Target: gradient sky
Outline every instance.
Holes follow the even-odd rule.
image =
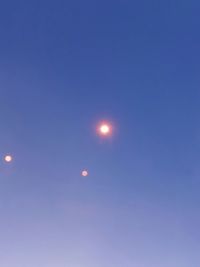
[[[153,1],[145,0],[140,1],[122,0],[99,1],[89,0],[66,1],[62,0],[55,1],[49,0],[20,1],[8,0],[0,4],[0,171],[0,267],[200,267],[200,212],[199,208],[200,200],[199,188],[200,184],[200,78],[199,74],[200,64],[200,20],[199,16],[200,2],[196,0]],[[114,136],[108,140],[101,140],[95,133],[95,125],[102,119],[107,119],[115,125]],[[3,158],[8,152],[15,158],[11,164],[4,164]],[[80,174],[85,167],[89,170],[90,175],[84,178]]]

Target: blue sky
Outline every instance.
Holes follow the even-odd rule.
[[[11,1],[0,3],[0,117],[1,121],[0,134],[0,212],[1,216],[0,263],[2,267],[186,267],[195,267],[200,265],[199,246],[200,242],[199,227],[200,216],[199,209],[199,174],[200,138],[199,113],[200,87],[199,68],[200,57],[199,48],[200,41],[199,30],[200,24],[199,13],[200,3],[196,1],[131,1],[127,0],[107,1]],[[112,122],[116,129],[111,139],[102,141],[94,131],[95,126],[102,118]],[[3,156],[10,153],[14,159],[11,164],[4,164]],[[80,173],[86,167],[90,173],[87,178],[81,177]]]

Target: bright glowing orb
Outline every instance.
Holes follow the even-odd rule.
[[[4,158],[5,162],[10,163],[13,159],[11,155],[6,155]]]
[[[88,171],[87,170],[83,170],[82,173],[83,178],[84,177],[88,176]]]
[[[113,131],[113,128],[111,124],[107,122],[103,121],[105,122],[100,122],[97,127],[97,132],[100,136],[107,137],[111,136]]]
[[[110,130],[110,129],[109,125],[105,124],[104,124],[100,126],[100,132],[104,135],[105,135],[109,134]]]

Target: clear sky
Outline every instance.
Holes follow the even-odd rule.
[[[115,0],[106,1],[82,0],[72,1],[60,0],[56,1],[48,0],[21,1],[7,0],[0,3],[0,201],[0,267],[195,267],[200,266],[200,212],[199,208],[200,198],[199,190],[200,182],[200,78],[199,74],[200,64],[200,20],[199,16],[200,2],[196,0],[150,1]],[[95,132],[95,125],[104,118],[113,123],[115,129],[112,138],[102,140]],[[7,154],[13,155],[13,161],[9,164],[4,162],[3,157]],[[89,172],[88,177],[81,177],[80,172],[86,168]]]

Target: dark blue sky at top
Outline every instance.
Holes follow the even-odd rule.
[[[199,1],[121,1],[43,1],[5,1],[0,4],[0,153],[1,158],[8,153],[13,154],[14,160],[9,166],[1,160],[0,171],[0,228],[1,232],[0,245],[0,266],[5,267],[127,267],[195,267],[200,264],[199,247],[200,242],[199,229],[199,181],[200,135],[199,116],[200,112],[199,99],[200,37],[199,33],[200,23],[199,15],[200,5]],[[95,133],[95,126],[102,118],[112,122],[115,127],[114,136],[108,140],[101,140]],[[85,168],[89,170],[90,175],[86,178],[80,177],[80,171]]]

